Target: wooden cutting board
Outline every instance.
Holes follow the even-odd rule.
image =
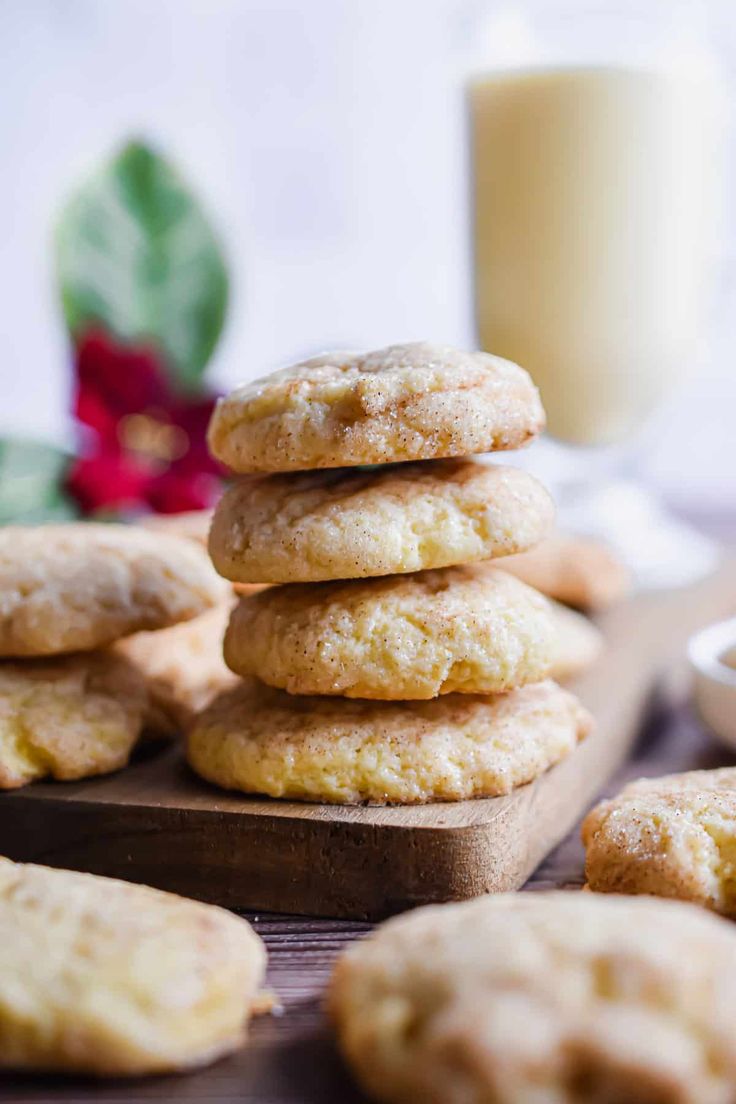
[[[340,807],[254,799],[224,793],[196,779],[184,765],[178,748],[149,749],[135,764],[114,776],[78,783],[43,783],[0,795],[0,852],[12,858],[86,870],[142,882],[232,908],[375,919],[423,903],[465,898],[485,892],[518,888],[579,817],[631,749],[658,674],[675,658],[694,629],[736,610],[736,563],[731,561],[710,578],[688,589],[638,596],[599,619],[608,644],[604,657],[573,687],[596,717],[598,730],[569,757],[538,780],[502,798],[404,808]]]

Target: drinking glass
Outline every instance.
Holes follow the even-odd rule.
[[[472,156],[476,322],[481,347],[524,365],[541,390],[551,436],[568,447],[547,448],[544,465],[555,472],[562,524],[596,533],[618,547],[645,585],[682,582],[712,567],[713,551],[706,539],[677,523],[633,481],[611,478],[641,426],[686,370],[697,367],[712,288],[719,203],[722,102],[717,56],[708,43],[708,5],[674,0],[526,0],[522,3],[489,3],[475,33],[484,61],[468,84]]]

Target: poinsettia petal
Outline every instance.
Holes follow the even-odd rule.
[[[78,504],[84,513],[92,513],[104,509],[118,509],[135,507],[146,501],[146,490],[151,478],[149,473],[131,462],[121,454],[98,454],[75,460],[67,475],[66,486],[68,491]]]
[[[106,405],[97,393],[88,389],[80,388],[75,396],[74,411],[78,420],[85,425],[95,430],[102,440],[113,446],[117,439],[117,432],[118,418]]]
[[[177,401],[160,360],[153,349],[143,346],[124,346],[102,331],[94,330],[84,334],[78,343],[76,353],[76,366],[78,394],[89,393],[95,395],[99,404],[118,416],[153,408],[170,409]]]
[[[99,328],[86,332],[77,345],[75,411],[80,422],[96,430],[97,450],[74,464],[68,476],[69,490],[84,511],[140,509],[146,505],[158,512],[172,513],[209,507],[219,496],[224,468],[208,454],[205,435],[217,396],[207,392],[191,399],[173,391],[157,353],[143,346],[125,346]],[[160,450],[164,426],[176,426],[181,432],[167,458],[165,435],[163,455]]]
[[[190,478],[194,474],[201,472],[220,479],[226,477],[228,473],[226,468],[210,455],[205,445],[196,441],[191,443],[187,452],[176,461],[174,466],[179,473]]]
[[[212,393],[192,400],[181,400],[171,408],[170,412],[173,420],[194,436],[198,436],[205,440],[206,432],[215,405],[217,396]]]
[[[211,393],[192,400],[180,400],[169,412],[172,422],[183,430],[187,439],[187,449],[175,462],[177,469],[185,472],[200,471],[220,476],[226,475],[226,469],[211,456],[207,447],[206,433],[217,396]]]
[[[194,474],[183,473],[173,466],[164,474],[151,481],[147,491],[147,500],[154,511],[158,513],[178,513],[194,510],[207,509],[213,506],[221,494],[222,485],[219,479],[201,472]]]

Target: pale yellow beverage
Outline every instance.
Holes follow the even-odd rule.
[[[712,116],[691,82],[675,76],[623,68],[573,68],[509,72],[473,81],[470,90],[474,175],[476,313],[482,347],[523,364],[540,387],[552,434],[570,442],[601,443],[620,439],[637,426],[693,356],[702,331],[704,296],[711,259],[715,169]]]

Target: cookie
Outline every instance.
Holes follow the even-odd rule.
[[[630,591],[631,579],[628,570],[609,547],[597,540],[571,535],[556,534],[529,551],[504,559],[503,568],[550,597],[568,605],[585,610],[602,610],[624,597]]]
[[[188,735],[188,760],[199,776],[224,788],[279,797],[333,803],[411,804],[505,794],[533,779],[570,753],[591,729],[591,718],[575,698],[549,680],[496,696],[451,695],[420,703],[390,703],[292,696],[250,680],[218,698],[196,719]]]
[[[113,650],[129,659],[145,676],[153,705],[159,710],[163,721],[168,720],[175,730],[184,730],[197,712],[204,708],[217,694],[235,684],[236,678],[225,664],[222,654],[222,644],[233,603],[228,601],[190,621],[158,631],[138,633],[118,642]]]
[[[134,1076],[180,1070],[205,1064],[241,1046],[253,1002],[264,975],[265,950],[248,923],[223,910],[142,886],[76,872],[13,863],[0,859],[0,1064],[1,1068],[111,1076]]]
[[[632,782],[612,799],[601,802],[587,816],[581,829],[586,851],[586,875],[590,888],[597,891],[633,894],[649,894],[688,900],[730,916],[736,916],[736,767],[709,771],[698,771]]]
[[[145,528],[162,533],[185,537],[206,550],[213,514],[212,510],[202,510],[172,515],[147,515],[139,520],[139,524]],[[262,589],[261,585],[234,583],[232,589],[237,594],[250,594]]]
[[[368,353],[340,352],[326,353],[243,386],[218,401],[207,432],[211,454],[237,473],[279,472],[463,456],[474,453],[517,448],[529,443],[544,427],[544,412],[536,389],[527,373],[515,364],[483,352],[467,352],[422,342],[389,347]]]
[[[479,561],[529,549],[547,534],[555,518],[552,500],[540,483],[527,473],[509,467],[456,459],[384,466],[370,471],[346,468],[267,477],[246,477],[235,482],[220,500],[213,522],[208,549],[218,572],[230,580],[257,583],[309,582],[380,576]]]
[[[388,1104],[584,1104],[729,1104],[736,1092],[736,931],[721,919],[679,902],[559,892],[485,896],[468,902],[423,908],[391,920],[343,954],[333,974],[328,1003],[343,1053],[365,1091]]]
[[[547,677],[558,645],[548,601],[523,583],[485,564],[365,580],[272,587],[241,601],[233,613],[224,639],[225,663],[239,675],[253,675],[264,682],[293,694],[328,695],[387,700],[429,699],[448,692],[497,693]]]
[[[585,616],[557,602],[550,602],[555,634],[554,655],[550,675],[557,680],[563,681],[574,677],[589,668],[600,656],[604,647],[604,638],[599,629]]]
[[[221,599],[228,589],[215,574],[204,552],[187,539],[150,532],[138,527],[79,522],[32,527],[8,526],[0,529],[0,656],[16,658],[59,654],[94,649],[136,631],[162,628],[201,614]]]
[[[162,722],[155,726],[166,731],[169,725],[152,711],[146,679],[140,671],[123,657],[102,651],[48,659],[0,663],[0,790],[13,789],[46,776],[59,780],[73,780],[111,772],[125,766],[144,728],[156,720]]]
[[[154,514],[146,515],[138,519],[138,524],[147,529],[167,535],[183,536],[193,541],[201,546],[206,547],[209,530],[212,518],[212,511],[204,509],[190,511],[174,514]]]

